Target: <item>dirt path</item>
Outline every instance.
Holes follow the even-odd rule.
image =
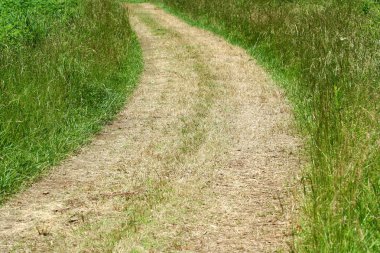
[[[20,194],[0,209],[0,252],[127,252],[272,252],[279,249],[288,250],[290,198],[288,192],[288,183],[299,166],[297,151],[300,143],[291,130],[291,112],[282,94],[242,49],[230,45],[211,33],[192,27],[149,4],[129,5],[132,15],[132,23],[141,41],[145,60],[145,70],[138,89],[124,110],[113,124],[109,126],[88,146],[53,170],[51,174]]]

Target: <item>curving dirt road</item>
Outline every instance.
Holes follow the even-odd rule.
[[[0,209],[0,252],[254,252],[272,252],[278,250],[289,251],[291,202],[289,192],[291,179],[299,169],[298,153],[300,142],[292,130],[292,114],[281,91],[275,87],[265,73],[242,49],[230,45],[220,38],[210,33],[190,26],[150,4],[129,5],[132,23],[140,39],[144,53],[145,70],[138,88],[115,122],[104,129],[91,144],[83,148],[80,152],[52,170],[48,176],[17,196]]]

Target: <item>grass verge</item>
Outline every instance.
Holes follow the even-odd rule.
[[[126,10],[120,6],[119,2],[112,0],[82,0],[70,6],[70,18],[61,18],[68,12],[59,12],[45,19],[46,23],[39,24],[41,30],[31,30],[38,34],[25,32],[27,38],[39,38],[35,39],[3,40],[0,49],[0,202],[4,201],[9,195],[16,192],[33,180],[47,168],[57,163],[82,145],[118,112],[135,86],[142,68],[142,56],[138,41],[130,26]],[[27,12],[28,18],[33,17],[33,12]]]
[[[251,55],[267,68],[287,92],[288,98],[292,101],[300,129],[305,134],[307,142],[307,151],[310,163],[304,170],[302,180],[303,189],[301,208],[301,217],[295,225],[295,250],[301,252],[378,252],[380,248],[380,169],[380,146],[379,142],[380,130],[379,124],[380,112],[378,105],[380,76],[378,71],[380,46],[378,40],[380,19],[378,2],[357,0],[353,1],[294,1],[259,0],[255,1],[235,1],[229,0],[221,2],[216,0],[202,1],[165,0],[156,2],[172,13],[184,19],[191,24],[208,29],[247,49]]]

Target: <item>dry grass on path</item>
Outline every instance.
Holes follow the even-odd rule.
[[[40,181],[0,209],[0,246],[7,250],[41,252],[174,252],[178,251],[197,252],[269,252],[281,248],[286,249],[290,231],[289,220],[290,201],[288,183],[299,167],[298,150],[300,143],[291,130],[292,114],[281,92],[273,85],[261,68],[256,65],[243,50],[232,46],[210,33],[189,26],[176,18],[149,4],[129,5],[132,15],[132,23],[139,36],[144,53],[145,69],[139,87],[131,100],[115,122],[104,130],[93,142],[53,171],[50,176]]]

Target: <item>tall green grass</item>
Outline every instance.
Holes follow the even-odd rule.
[[[54,164],[76,149],[113,117],[123,104],[127,96],[133,90],[142,67],[140,47],[134,34],[131,29],[126,11],[116,0],[54,0],[44,1],[34,0],[28,1],[6,0],[0,4],[1,35],[0,40],[0,202],[37,176],[45,169]],[[7,27],[2,26],[6,23]]]
[[[302,180],[304,197],[301,209],[301,217],[295,225],[295,252],[380,252],[380,91],[380,21],[379,2],[366,0],[323,0],[319,1],[307,0],[206,0],[158,0],[172,11],[198,25],[206,27],[226,37],[232,41],[244,47],[270,71],[285,88],[294,107],[300,128],[306,137],[309,164],[304,170]]]
[[[56,23],[67,24],[76,15],[79,10],[78,5],[80,0],[31,0],[27,1],[23,0],[2,0],[0,3],[0,44],[3,46],[8,46],[25,43],[34,43],[46,36]]]

